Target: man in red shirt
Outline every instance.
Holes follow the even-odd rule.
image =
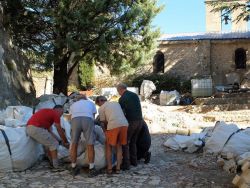
[[[34,114],[32,116],[28,121],[27,124],[27,134],[36,141],[41,144],[47,148],[48,148],[48,156],[52,162],[54,168],[59,168],[58,160],[57,155],[57,148],[59,144],[57,140],[55,135],[52,132],[51,127],[54,123],[60,136],[62,140],[62,144],[67,148],[69,148],[69,144],[67,140],[64,132],[61,127],[60,122],[60,118],[63,113],[63,108],[61,105],[57,105],[52,109],[42,109],[38,111]]]

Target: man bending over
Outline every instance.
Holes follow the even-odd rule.
[[[107,99],[103,96],[98,96],[96,99],[96,103],[99,107],[100,105],[99,111],[100,121],[104,124],[104,128],[106,137],[106,149],[107,169],[107,173],[110,174],[112,173],[112,147],[115,147],[116,151],[117,158],[117,162],[116,169],[115,173],[119,173],[122,160],[122,145],[126,145],[127,143],[127,135],[128,123],[125,117],[121,107],[119,103],[117,102],[107,102]]]
[[[41,144],[47,149],[48,149],[48,157],[51,161],[53,166],[55,169],[59,169],[59,167],[57,155],[57,148],[59,144],[57,140],[55,135],[52,132],[51,125],[55,124],[57,130],[62,140],[62,144],[67,148],[69,148],[69,144],[67,140],[64,132],[61,127],[60,122],[60,118],[63,113],[63,108],[61,105],[57,105],[52,109],[42,109],[38,111],[34,114],[32,116],[28,121],[27,123],[27,127],[26,131],[29,136],[36,141]]]

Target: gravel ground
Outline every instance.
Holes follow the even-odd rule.
[[[36,165],[31,169],[24,171],[26,172],[5,173],[7,174],[0,173],[0,188],[15,187],[20,187],[41,188],[46,187],[51,188],[55,187],[60,188],[68,187],[72,188],[79,187],[100,187],[105,188],[112,187],[125,187],[130,188],[141,187],[145,188],[149,187],[180,188],[189,188],[194,187],[201,188],[229,188],[234,186],[231,184],[234,174],[229,174],[225,172],[216,165],[216,158],[213,156],[205,156],[201,153],[189,154],[182,152],[176,152],[165,148],[162,144],[170,135],[164,134],[154,134],[152,137],[152,146],[151,148],[152,156],[150,164],[146,165],[141,161],[137,167],[133,167],[128,171],[122,171],[121,174],[117,175],[108,176],[104,173],[92,178],[87,178],[87,169],[82,169],[81,174],[73,178],[67,170],[60,172],[51,172],[51,171],[47,162],[43,161]]]

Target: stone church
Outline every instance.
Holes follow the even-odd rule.
[[[229,18],[223,18],[220,12],[215,13],[211,12],[212,8],[210,5],[206,4],[206,33],[167,34],[163,35],[159,40],[158,50],[154,58],[152,68],[152,72],[157,73],[161,73],[178,76],[185,80],[207,76],[212,78],[214,86],[224,85],[228,84],[228,75],[237,75],[240,83],[241,81],[250,79],[250,56],[249,52],[250,48],[250,28],[248,28],[248,22],[244,20],[237,22],[231,22],[231,30],[226,32],[221,29],[224,22],[229,20]],[[240,12],[240,10],[232,13],[231,20],[234,20]]]

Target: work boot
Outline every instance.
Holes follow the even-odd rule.
[[[100,173],[94,168],[90,169],[89,168],[89,173],[88,177],[91,178],[96,176]]]
[[[133,161],[131,161],[130,164],[135,167],[137,167],[138,163]]]
[[[121,166],[121,168],[123,171],[130,170],[130,165],[126,163],[122,163]]]
[[[145,160],[144,163],[147,164],[150,162],[151,156],[151,152],[147,152],[145,156]]]
[[[74,177],[78,175],[80,172],[80,168],[76,166],[77,167],[71,168],[70,172],[71,170],[71,175]]]

